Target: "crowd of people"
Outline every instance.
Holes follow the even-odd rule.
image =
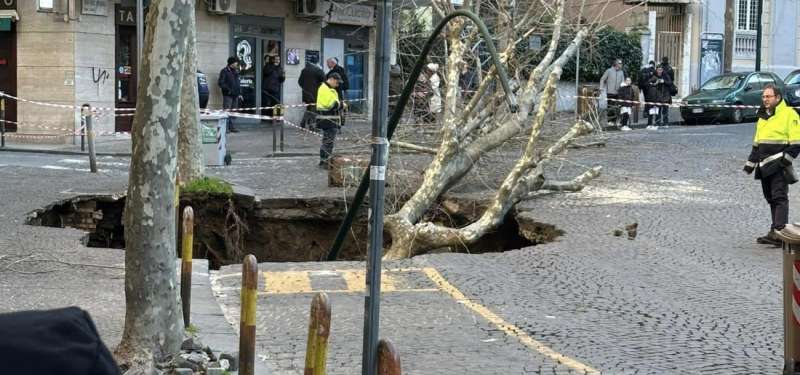
[[[647,129],[653,130],[669,126],[669,105],[649,104],[656,103],[671,104],[673,96],[677,94],[677,88],[674,82],[674,70],[670,65],[668,57],[663,57],[660,64],[656,65],[655,61],[651,61],[640,71],[636,86],[638,90],[634,89],[631,78],[622,68],[622,60],[616,58],[610,68],[606,70],[600,80],[600,88],[606,92],[607,102],[607,118],[609,126],[619,126],[621,130],[626,131],[631,130],[629,123],[633,108],[640,100],[637,93],[641,92],[645,102],[644,109],[644,115],[647,119]]]

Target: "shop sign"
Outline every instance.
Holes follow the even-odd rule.
[[[323,1],[324,19],[327,22],[333,24],[342,24],[362,26],[375,26],[375,8],[371,6],[351,4],[339,4],[339,3]]]
[[[7,10],[16,10],[17,6],[17,0],[0,0],[0,9]]]
[[[116,23],[119,25],[136,26],[136,7],[116,7]]]
[[[94,15],[105,16],[107,13],[107,8],[108,0],[82,0],[82,14],[90,15]]]

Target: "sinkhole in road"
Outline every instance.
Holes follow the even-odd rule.
[[[288,262],[321,261],[325,259],[340,224],[346,214],[348,202],[333,198],[259,199],[251,195],[235,194],[230,196],[207,194],[181,195],[180,212],[187,206],[192,206],[195,215],[193,257],[208,259],[212,270],[224,265],[240,263],[244,254],[254,254],[260,262]],[[82,238],[85,246],[125,249],[125,233],[123,224],[125,197],[121,195],[84,195],[56,202],[29,214],[26,221],[28,225],[79,229],[88,233]],[[514,213],[507,216],[500,228],[472,245],[453,248],[437,249],[430,252],[454,252],[471,253],[502,252],[551,241],[563,233],[552,225],[538,222],[527,216]],[[461,227],[477,219],[484,208],[481,204],[467,200],[447,200],[427,215],[425,220],[452,227]],[[364,208],[351,229],[339,255],[338,260],[365,260],[367,245],[367,216]],[[386,233],[384,247],[392,245],[390,235]]]

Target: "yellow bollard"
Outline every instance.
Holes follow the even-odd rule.
[[[184,324],[187,328],[190,324],[191,289],[192,271],[193,243],[193,229],[194,219],[193,210],[190,206],[184,207],[183,218],[182,250],[181,255],[182,262],[181,265],[181,296]]]
[[[398,353],[390,341],[381,339],[378,344],[378,375],[401,375],[401,367],[400,358]]]
[[[258,268],[256,258],[251,254],[244,258],[242,275],[240,327],[239,358],[240,363],[239,372],[240,375],[254,375],[255,351],[256,325],[257,279]]]
[[[312,300],[310,316],[305,367],[304,375],[322,375],[326,374],[326,362],[328,347],[328,340],[330,333],[331,307],[329,303],[328,296],[324,293],[317,293]]]

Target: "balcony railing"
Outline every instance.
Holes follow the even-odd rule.
[[[734,47],[734,54],[736,58],[755,58],[756,54],[756,31],[745,31],[739,30],[735,32]]]

